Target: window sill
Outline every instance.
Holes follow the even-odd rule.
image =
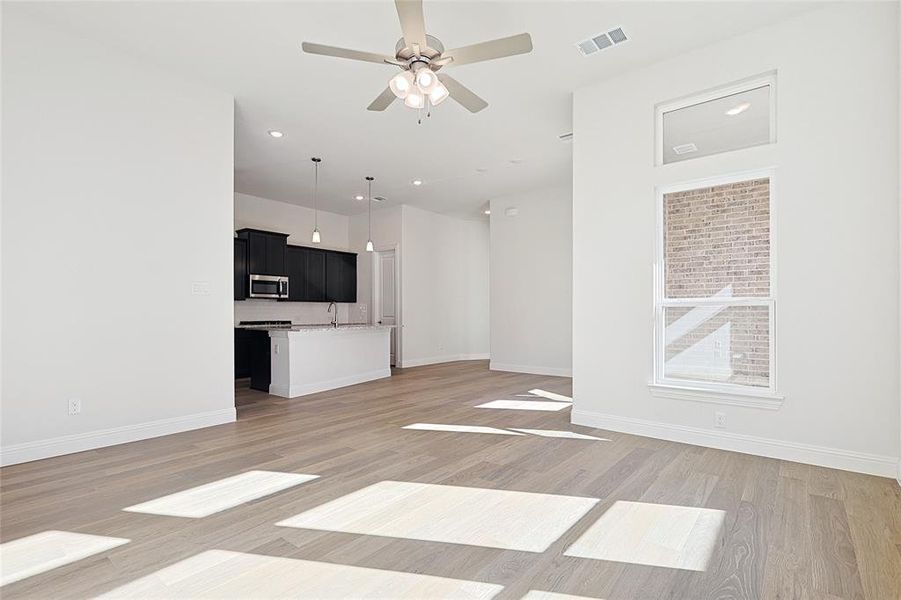
[[[771,394],[767,392],[760,393],[723,391],[680,386],[665,384],[656,384],[650,383],[648,386],[652,396],[656,397],[746,407],[773,410],[778,410],[783,406],[784,396]]]

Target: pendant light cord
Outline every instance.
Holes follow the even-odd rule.
[[[319,163],[321,162],[321,158],[313,158],[312,160],[314,163],[314,228],[318,230],[318,177]]]
[[[374,178],[368,175],[365,179],[366,179],[368,183],[368,240],[371,244],[371,216],[372,200],[372,196],[371,189]]]

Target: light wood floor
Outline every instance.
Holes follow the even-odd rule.
[[[901,489],[891,480],[569,425],[569,410],[546,412],[474,408],[496,399],[520,400],[533,387],[570,396],[570,379],[494,372],[479,360],[395,371],[393,378],[289,401],[246,389],[238,389],[238,423],[10,467],[0,470],[0,541],[6,542],[50,530],[123,538],[131,541],[80,561],[3,586],[2,598],[81,598],[105,593],[180,561],[214,550],[243,560],[244,554],[308,561],[465,580],[504,587],[496,598],[519,599],[532,589],[611,600],[772,598],[888,600],[901,597]],[[284,527],[275,524],[383,481],[426,483],[600,499],[544,551],[538,552],[373,535]],[[722,526],[703,571],[570,556],[565,553],[619,500],[624,514],[643,509],[639,503],[713,509],[710,514],[722,514]],[[312,474],[318,478],[201,519],[122,511],[127,507],[251,470]],[[541,430],[571,430],[610,441],[401,429],[416,422]],[[628,557],[642,554],[638,547],[625,549]],[[605,533],[595,529],[580,544]]]

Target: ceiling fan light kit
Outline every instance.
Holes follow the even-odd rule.
[[[437,106],[449,96],[473,113],[479,112],[488,106],[487,102],[450,76],[437,72],[447,66],[456,66],[497,59],[532,52],[532,43],[530,35],[526,33],[447,50],[440,40],[426,33],[421,0],[394,0],[403,36],[395,45],[395,56],[391,56],[305,42],[301,46],[308,53],[398,66],[403,71],[390,79],[388,86],[367,108],[371,111],[383,111],[396,99],[404,100],[405,106],[419,110],[428,105]]]

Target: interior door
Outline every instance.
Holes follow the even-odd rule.
[[[396,263],[395,250],[377,252],[377,283],[376,290],[377,298],[375,304],[375,316],[377,323],[387,325],[397,325]],[[396,363],[397,332],[395,327],[390,330],[390,363],[393,367]]]

